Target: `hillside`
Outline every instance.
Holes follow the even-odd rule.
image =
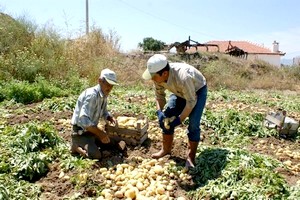
[[[213,89],[228,88],[226,89],[241,90],[261,89],[272,90],[286,90],[299,91],[300,80],[299,73],[300,75],[299,68],[278,68],[262,61],[250,61],[219,53],[213,53],[205,52],[199,56],[201,57],[187,59],[175,54],[166,54],[171,62],[186,62],[198,68],[207,78],[209,87]],[[138,73],[129,77],[135,77],[135,80],[141,80],[140,76],[145,68],[146,61],[151,55],[147,55],[140,53],[136,53],[132,55],[127,55],[125,61],[120,61],[122,64],[122,68],[124,67],[128,70],[136,71]],[[129,69],[131,65],[133,69]],[[126,80],[126,83],[131,82]]]
[[[113,34],[105,34],[99,29],[95,29],[91,31],[90,35],[71,40],[67,40],[62,38],[52,30],[47,31],[42,29],[34,33],[31,31],[34,26],[25,20],[18,21],[5,14],[0,14],[1,51],[4,55],[0,69],[3,75],[2,80],[12,77],[18,80],[25,80],[32,82],[37,74],[47,79],[51,78],[60,82],[63,76],[69,76],[65,81],[70,82],[72,78],[87,78],[90,84],[94,84],[94,74],[98,73],[105,67],[109,67],[116,71],[122,84],[126,86],[138,83],[144,83],[140,76],[145,68],[146,61],[152,55],[141,52],[135,52],[125,55],[119,52],[118,36]],[[195,66],[206,76],[209,85],[211,89],[225,88],[237,90],[262,89],[289,90],[298,91],[300,83],[300,67],[284,68],[277,68],[261,61],[250,61],[221,54],[205,52],[198,57],[189,60],[185,57],[169,54],[168,56],[171,61],[180,62],[187,62]],[[20,62],[27,63],[28,64],[20,64]]]
[[[14,19],[8,15],[0,12],[0,36],[1,40],[0,47],[0,52],[3,53],[7,53],[10,51],[16,51],[22,48],[29,46],[30,42],[33,37],[33,33],[29,32],[29,31],[25,25]]]

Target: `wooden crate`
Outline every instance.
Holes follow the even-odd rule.
[[[118,124],[117,122],[115,126],[112,126],[107,124],[106,123],[105,128],[109,135],[109,137],[117,141],[121,141],[121,140],[125,141],[127,145],[137,146],[138,145],[142,144],[148,137],[148,132],[147,132],[149,125],[148,119],[146,119],[146,122],[143,126],[141,123],[137,123],[137,125],[136,129],[122,128],[118,126]]]

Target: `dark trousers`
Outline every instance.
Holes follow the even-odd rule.
[[[189,124],[187,132],[188,137],[190,141],[199,142],[200,140],[200,134],[201,130],[200,127],[200,123],[204,108],[206,103],[207,95],[207,87],[205,84],[205,86],[201,88],[196,92],[197,98],[197,102],[189,116]],[[186,104],[186,100],[173,94],[171,94],[168,102],[167,107],[164,113],[166,117],[169,117],[176,116],[180,115],[184,108]]]

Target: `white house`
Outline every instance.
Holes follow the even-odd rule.
[[[243,50],[247,55],[247,59],[250,60],[262,60],[271,64],[275,66],[280,67],[281,65],[281,56],[283,56],[286,54],[280,51],[279,50],[279,43],[275,41],[273,43],[273,48],[272,50],[265,47],[261,45],[256,44],[246,41],[210,41],[204,44],[215,44],[219,46],[219,49],[215,47],[212,47],[208,46],[208,48],[201,46],[197,47],[197,51],[207,51],[214,52],[218,51],[221,52],[226,53],[229,47],[236,47],[239,49]],[[193,47],[189,49],[186,51],[191,53],[196,51],[195,47]]]

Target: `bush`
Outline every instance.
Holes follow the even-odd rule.
[[[2,85],[0,88],[0,100],[8,100],[12,99],[19,103],[27,104],[41,101],[45,98],[58,97],[65,96],[69,95],[69,91],[64,88],[59,88],[55,86],[42,78],[38,80],[38,81],[31,84],[27,81],[18,81],[14,80],[7,83],[2,83]]]
[[[0,36],[1,40],[0,45],[0,53],[7,54],[5,53],[13,52],[17,51],[29,46],[34,36],[33,32],[30,32],[31,27],[27,26],[29,24],[22,23],[22,21],[18,21],[9,16],[3,13],[0,13]],[[23,22],[25,22],[24,19]]]

